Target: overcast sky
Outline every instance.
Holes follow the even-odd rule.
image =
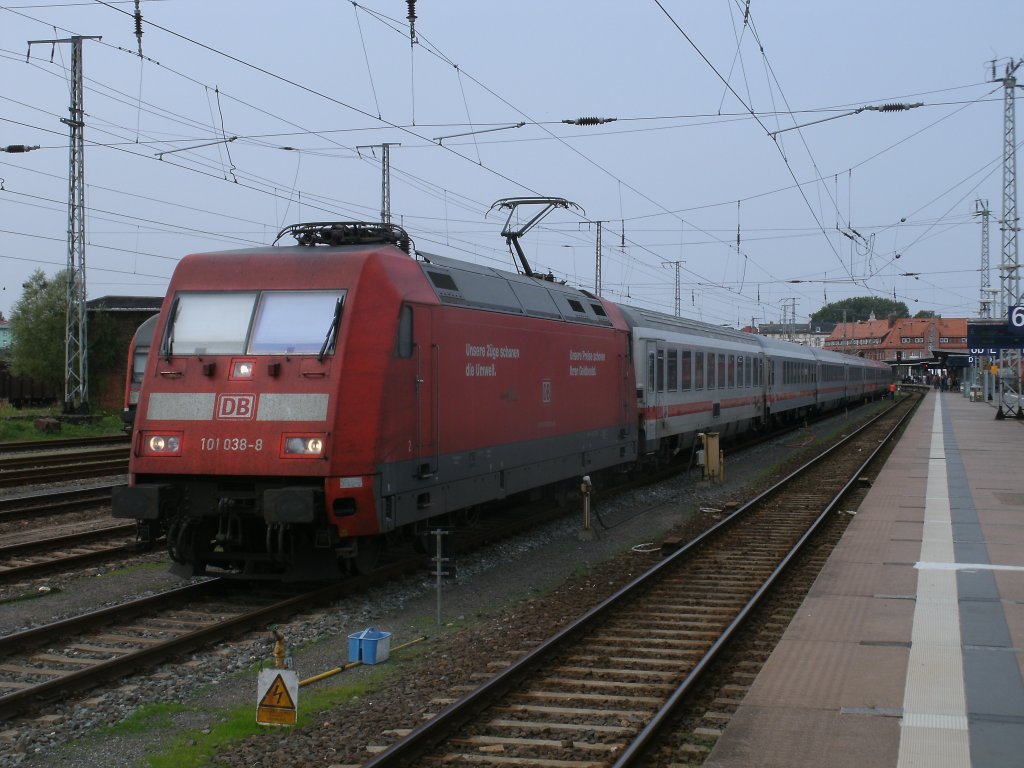
[[[381,200],[380,144],[391,143],[391,212],[420,249],[514,270],[501,230],[507,214],[487,209],[499,198],[541,195],[569,199],[580,209],[556,210],[523,240],[532,268],[593,291],[596,220],[603,222],[602,296],[671,313],[675,311],[677,266],[681,315],[732,326],[783,319],[782,305],[794,305],[798,322],[826,303],[861,294],[888,297],[953,318],[978,315],[982,218],[975,215],[977,199],[989,201],[992,287],[999,285],[1003,133],[1002,77],[1009,60],[1024,58],[1024,3],[1019,0],[772,0],[705,0],[419,1],[412,44],[405,0],[323,1],[158,0],[142,3],[141,58],[131,2],[0,0],[0,144],[41,145],[28,154],[0,153],[0,311],[8,316],[32,270],[55,274],[67,260],[68,117],[71,46],[27,42],[80,35],[103,37],[83,42],[88,295],[163,295],[176,261],[188,253],[271,243],[280,227],[300,221],[378,220]],[[895,103],[924,105],[907,111],[855,110]],[[616,120],[586,127],[561,122],[591,116]]]

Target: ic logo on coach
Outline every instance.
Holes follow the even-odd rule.
[[[256,394],[220,394],[217,400],[216,419],[251,420],[255,414]]]

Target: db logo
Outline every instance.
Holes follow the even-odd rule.
[[[216,419],[252,419],[255,413],[256,394],[243,394],[231,395],[223,394],[218,396],[216,414]]]

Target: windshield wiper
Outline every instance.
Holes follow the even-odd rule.
[[[339,297],[336,302],[332,323],[328,329],[322,346],[317,357],[318,362],[322,362],[327,350],[333,343],[336,338],[341,319],[343,302],[343,297]]]

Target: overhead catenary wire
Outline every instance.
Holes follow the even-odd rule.
[[[629,247],[634,251],[629,255],[633,257],[639,256],[645,258],[638,243],[631,242]],[[743,234],[745,235],[742,242],[743,245],[752,244],[756,242],[753,236],[753,230],[749,230]],[[708,242],[714,244],[716,241],[717,233],[715,229],[711,227],[704,227],[705,231],[714,235],[707,238]],[[633,237],[641,231],[634,225],[630,225],[628,230]],[[275,184],[280,187],[286,189],[288,188],[288,182],[282,182],[279,180],[275,180]],[[451,190],[440,191],[441,187],[435,185],[441,197],[446,197]],[[182,164],[182,167],[191,170],[188,166],[192,163],[191,162]],[[720,239],[727,243],[730,238],[726,236]],[[631,220],[631,216],[623,216],[622,218],[627,221]],[[621,226],[622,232],[625,235],[626,226]],[[305,189],[302,192],[304,199],[306,195]],[[478,162],[479,158],[475,157],[473,162]],[[635,261],[630,261],[629,264],[635,264]],[[460,81],[462,79],[461,72],[459,74]],[[544,140],[554,140],[549,137]],[[725,280],[720,283],[725,286]],[[382,129],[387,129],[387,126],[383,126]],[[639,284],[639,283],[633,280],[634,284]],[[660,253],[655,258],[660,258]],[[358,12],[356,16],[362,16]],[[268,194],[274,194],[273,190]],[[735,202],[735,196],[731,202]],[[754,284],[748,280],[748,284]],[[731,287],[735,290],[735,284]],[[744,219],[748,218],[745,214]],[[244,126],[235,126],[239,128]],[[804,182],[808,184],[813,182]],[[665,214],[656,214],[660,216]],[[746,225],[743,229],[747,229]],[[463,92],[466,89],[462,88]],[[632,213],[627,211],[626,213]]]

